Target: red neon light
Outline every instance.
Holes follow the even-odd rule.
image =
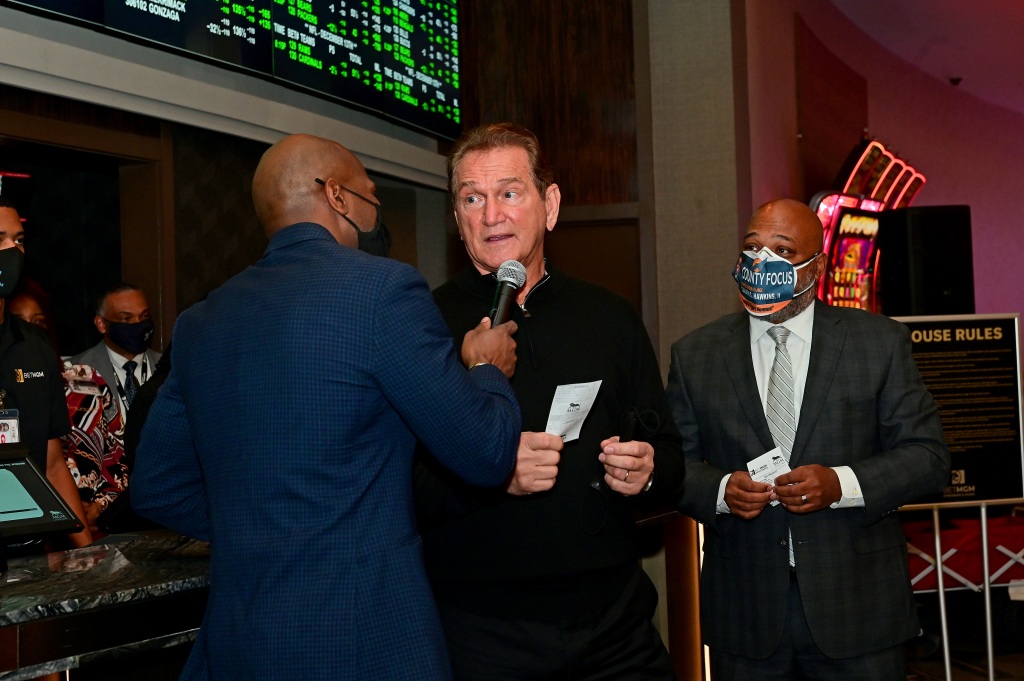
[[[894,158],[894,160],[889,166],[876,184],[874,190],[870,196],[874,199],[879,199],[884,200],[889,194],[892,185],[899,177],[903,173],[907,166],[902,160]]]
[[[908,206],[926,182],[926,178],[921,174],[914,172],[912,177],[903,190],[892,204],[893,208],[900,208]]]
[[[836,208],[836,204],[840,197],[838,194],[829,194],[821,199],[817,208],[816,213],[819,219],[822,223],[823,227],[827,227],[831,221],[832,216]]]
[[[865,166],[870,156],[884,152],[884,147],[876,141],[871,141],[867,146],[861,156],[853,167],[852,171],[843,188],[844,193],[851,193],[851,186],[858,174],[865,170]],[[859,184],[862,186],[864,184],[862,180]]]
[[[878,157],[875,164],[871,168],[860,192],[859,193],[870,196],[873,196],[879,184],[884,176],[893,165],[895,158],[893,154],[883,148],[882,152]]]
[[[914,175],[914,170],[908,166],[905,166],[888,190],[884,199],[886,205],[893,207],[892,199],[894,194],[897,196],[901,196],[907,185]]]
[[[876,141],[872,139],[866,146],[847,180],[843,191],[847,194],[869,194],[871,199],[880,200],[885,208],[896,208],[908,206],[926,181],[922,174]]]

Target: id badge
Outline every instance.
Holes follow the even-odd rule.
[[[96,382],[92,380],[73,378],[68,378],[67,381],[69,388],[73,393],[97,396],[102,393]]]
[[[4,409],[0,411],[0,444],[9,443],[16,443],[20,442],[20,433],[18,409]]]

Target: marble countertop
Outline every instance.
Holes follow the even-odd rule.
[[[164,530],[128,535],[112,535],[102,543],[79,549],[42,555],[10,558],[8,571],[0,575],[0,627],[112,605],[134,602],[206,587],[209,583],[209,548],[207,543],[183,537]]]

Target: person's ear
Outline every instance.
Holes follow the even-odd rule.
[[[560,190],[556,183],[548,186],[544,199],[546,216],[546,227],[547,231],[552,231],[557,223],[560,205]]]
[[[108,330],[108,326],[106,321],[101,315],[96,315],[93,320],[96,328],[101,334],[105,336]]]
[[[324,193],[330,207],[335,211],[342,215],[347,215],[349,208],[339,184],[334,180],[329,178],[324,185]]]
[[[827,255],[823,252],[819,254],[817,261],[814,263],[815,271],[815,281],[818,281],[825,273],[827,267],[828,261]]]

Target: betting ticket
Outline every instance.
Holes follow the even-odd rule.
[[[556,388],[545,430],[548,433],[561,436],[566,443],[578,438],[583,424],[595,401],[602,381],[598,380],[593,382],[561,385]]]
[[[781,448],[777,447],[751,460],[746,464],[752,480],[774,485],[775,479],[791,470]],[[777,499],[769,503],[774,506],[780,504]]]

